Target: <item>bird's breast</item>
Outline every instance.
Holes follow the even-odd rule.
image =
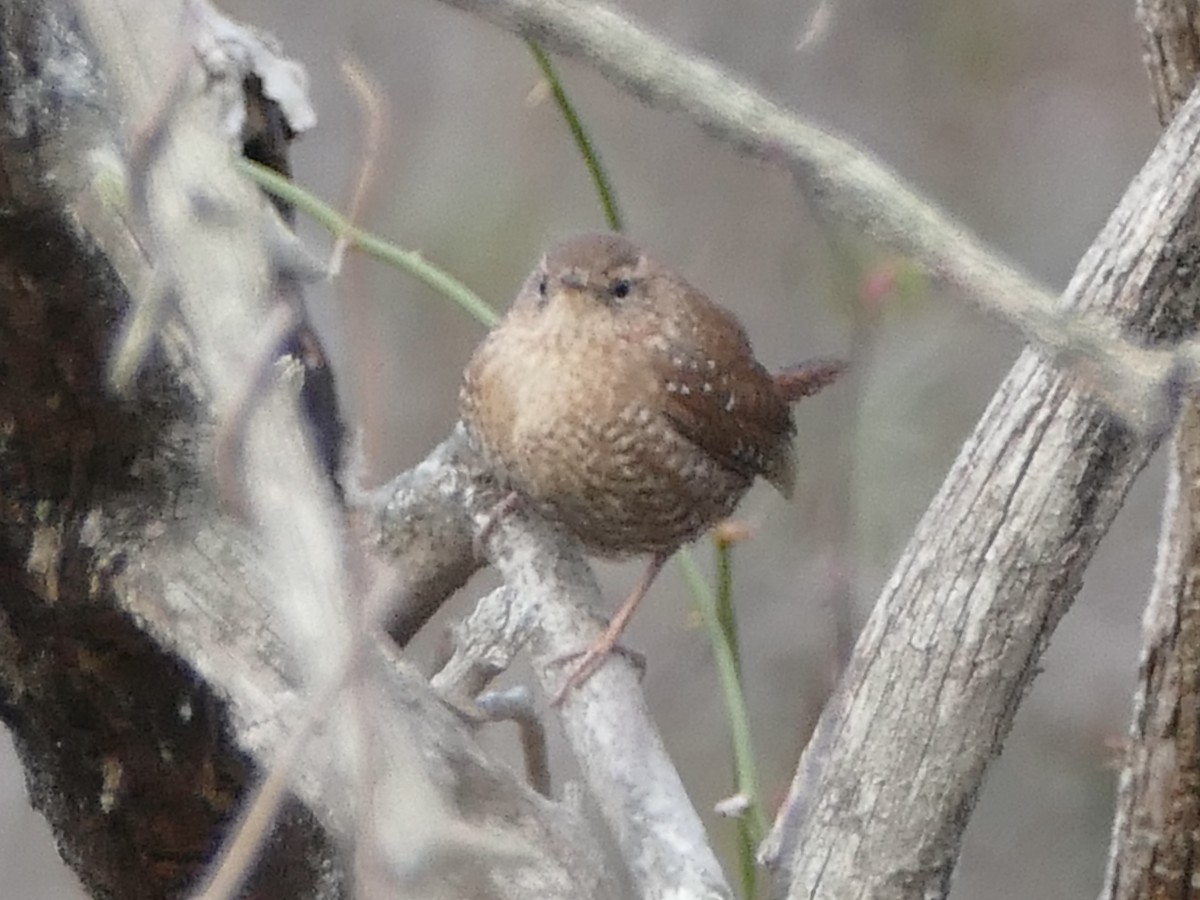
[[[731,511],[752,480],[726,468],[678,432],[662,411],[661,385],[653,381],[652,369],[640,355],[648,351],[641,345],[608,341],[604,345],[622,352],[605,352],[582,341],[564,350],[549,337],[542,341],[522,339],[496,351],[485,344],[468,370],[468,384],[464,392],[464,417],[473,435],[502,477],[551,517],[561,522],[595,553],[621,555],[671,550],[697,535]]]

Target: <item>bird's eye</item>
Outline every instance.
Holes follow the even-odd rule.
[[[612,296],[618,299],[623,299],[629,296],[632,289],[632,283],[627,279],[619,279],[612,284],[610,290]]]
[[[547,296],[548,284],[547,276],[543,273],[538,280],[538,293],[543,298]]]

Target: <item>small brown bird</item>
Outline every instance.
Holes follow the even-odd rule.
[[[588,648],[555,701],[587,679],[605,660],[660,569],[673,552],[730,514],[756,477],[762,475],[787,498],[794,485],[792,438],[796,430],[788,404],[822,389],[845,368],[840,362],[810,362],[772,376],[757,361],[739,321],[682,278],[644,254],[636,244],[614,233],[573,237],[551,248],[525,282],[508,313],[479,346],[466,368],[460,409],[472,441],[504,485],[570,531],[592,553],[612,557],[651,554],[648,570],[600,639]]]

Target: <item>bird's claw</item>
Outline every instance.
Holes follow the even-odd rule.
[[[622,656],[636,669],[639,681],[644,678],[647,662],[644,654],[630,649],[603,636],[586,649],[564,655],[554,660],[551,665],[565,665],[575,660],[579,661],[551,702],[551,706],[556,707],[560,706],[568,695],[588,680],[607,660],[614,653]]]
[[[473,556],[478,560],[485,560],[487,544],[502,519],[522,506],[523,498],[517,491],[510,491],[489,511],[483,524],[474,537],[472,543]]]

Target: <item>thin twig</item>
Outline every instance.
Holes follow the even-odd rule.
[[[346,220],[352,223],[358,220],[369,189],[374,180],[385,132],[385,105],[382,98],[382,90],[355,56],[348,55],[341,60],[341,70],[343,78],[352,91],[362,113],[363,125],[362,156],[354,186],[345,216]],[[345,234],[338,234],[327,268],[332,276],[340,271],[345,251],[351,242]]]

